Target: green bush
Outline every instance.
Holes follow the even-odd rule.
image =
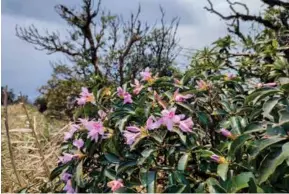
[[[202,80],[197,77],[191,77],[189,72],[180,80],[169,77],[158,77],[151,75],[148,69],[140,74],[142,81],[138,83],[126,83],[120,88],[102,88],[98,87],[92,88],[90,92],[84,88],[78,99],[79,108],[75,114],[75,118],[82,117],[73,124],[70,131],[65,134],[65,140],[62,145],[63,152],[58,165],[51,174],[52,186],[46,191],[61,192],[91,192],[96,193],[109,192],[126,193],[131,192],[164,193],[219,192],[223,193],[248,192],[289,192],[289,96],[289,83],[280,78],[273,83],[265,83],[253,84],[247,81],[242,81],[238,75],[216,73]]]

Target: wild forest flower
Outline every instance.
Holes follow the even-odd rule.
[[[87,125],[87,128],[89,132],[88,133],[88,138],[90,138],[90,139],[95,141],[96,142],[98,141],[99,137],[99,135],[104,135],[104,130],[103,123],[100,121],[89,121]]]
[[[145,129],[150,130],[156,129],[160,127],[162,125],[162,121],[160,119],[158,120],[156,119],[152,116],[151,116],[147,119]]]
[[[177,115],[175,114],[176,108],[172,108],[168,110],[166,109],[161,111],[162,116],[161,119],[161,123],[166,126],[169,131],[171,131],[173,128],[174,124],[179,123],[182,118],[184,118],[184,115]]]
[[[224,157],[216,155],[217,154],[213,154],[210,158],[215,162],[220,164],[225,163],[227,163],[226,159]]]
[[[276,82],[273,82],[269,83],[260,83],[256,84],[257,89],[258,88],[267,87],[276,87],[277,85],[277,83]]]
[[[59,157],[59,162],[63,163],[64,164],[65,164],[71,161],[71,160],[76,156],[68,153],[64,153],[62,154],[64,155]]]
[[[120,179],[116,180],[114,180],[107,183],[107,186],[114,192],[119,189],[123,187],[124,187],[123,181]]]
[[[223,127],[220,131],[222,135],[226,137],[231,139],[235,139],[235,137],[231,132],[224,128]]]
[[[76,192],[72,186],[72,181],[70,180],[69,179],[66,183],[65,187],[62,189],[67,192],[65,193],[76,193]]]
[[[82,92],[80,94],[80,98],[77,98],[77,101],[78,105],[84,105],[88,102],[94,103],[95,99],[94,100],[94,95],[88,91],[89,90],[85,87],[82,87]]]
[[[209,84],[202,80],[198,81],[196,81],[197,85],[197,88],[200,90],[208,90],[209,88]]]
[[[131,103],[133,102],[132,98],[130,94],[120,87],[118,87],[117,90],[117,94],[119,97],[124,99],[124,104]]]
[[[179,89],[177,89],[174,93],[173,97],[174,101],[179,102],[183,102],[188,99],[194,97],[192,96],[194,95],[190,94],[183,95],[179,93]]]
[[[81,149],[84,145],[84,141],[81,139],[77,139],[79,140],[74,140],[73,143],[73,145],[79,149]]]
[[[65,182],[67,182],[70,178],[71,180],[72,174],[64,172],[61,177],[61,181],[62,180]]]
[[[101,120],[105,120],[105,119],[107,115],[107,113],[102,110],[100,110],[99,109],[98,114]]]
[[[124,104],[130,103],[128,104],[133,103],[133,101],[131,96],[127,91],[124,95]]]
[[[191,117],[185,120],[180,121],[179,124],[179,128],[184,132],[192,132],[192,128],[194,124]]]
[[[152,78],[151,71],[150,73],[150,69],[148,66],[144,71],[140,72],[141,77],[142,75],[142,80],[145,81],[150,81]]]
[[[138,95],[140,92],[144,87],[144,86],[140,84],[140,83],[136,78],[134,81],[134,84],[131,84],[132,87],[134,87],[133,94]]]
[[[66,141],[72,138],[75,132],[80,128],[79,125],[73,124],[71,125],[70,126],[70,130],[69,131],[64,133],[64,140]]]
[[[237,77],[235,76],[237,75],[235,75],[231,73],[228,73],[226,74],[224,79],[227,81],[231,80]]]
[[[129,145],[132,145],[141,134],[141,129],[135,126],[128,126],[124,132],[124,134],[123,134],[126,139],[126,143]]]

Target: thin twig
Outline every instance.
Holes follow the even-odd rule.
[[[22,187],[23,187],[23,186],[20,180],[18,172],[17,172],[14,158],[13,153],[11,142],[9,131],[8,118],[8,98],[7,89],[8,87],[6,86],[4,90],[4,113],[5,117],[4,119],[5,123],[5,127],[6,131],[8,145],[10,157],[12,166],[16,177],[19,185]]]
[[[23,102],[21,103],[24,110],[29,123],[29,128],[33,129],[32,130],[32,133],[35,139],[36,146],[38,147],[38,150],[41,158],[43,162],[43,165],[45,169],[47,176],[48,178],[50,174],[50,171],[46,162],[45,159],[42,148],[39,142],[37,135],[35,131],[35,129],[32,123],[32,121],[29,116],[27,109],[24,102]]]

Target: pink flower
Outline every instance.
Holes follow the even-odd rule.
[[[141,135],[140,130],[141,132],[140,128],[139,128],[135,126],[128,126],[127,128],[126,126],[126,131],[124,131],[124,134],[123,134],[126,139],[126,143],[129,145],[133,144],[137,138]]]
[[[61,177],[61,181],[62,180],[66,182],[70,179],[71,179],[72,175],[72,174],[64,172]]]
[[[99,137],[99,135],[104,135],[104,129],[103,125],[101,121],[89,121],[87,125],[87,128],[89,132],[88,133],[88,138],[90,138],[90,139],[95,141],[96,142],[98,141]]]
[[[160,127],[162,124],[162,123],[160,119],[157,121],[156,120],[153,116],[151,116],[147,119],[145,129],[150,130],[156,129]]]
[[[65,193],[76,193],[73,187],[72,188],[72,184],[71,180],[68,180],[64,188],[62,189],[65,191],[67,192]]]
[[[219,163],[219,164],[223,163],[227,163],[226,159],[224,157],[216,155],[217,154],[213,154],[213,156],[212,154],[210,158],[215,162]]]
[[[198,89],[202,90],[206,90],[210,87],[209,86],[205,81],[201,80],[200,81],[196,81]]]
[[[161,112],[162,116],[161,121],[164,126],[165,124],[167,128],[170,132],[172,130],[175,123],[179,123],[180,121],[184,116],[185,115],[177,115],[175,114],[176,108],[172,108],[168,110],[166,109]]]
[[[182,85],[181,81],[175,78],[174,77],[174,81],[175,85]]]
[[[142,75],[142,80],[145,81],[150,81],[152,78],[151,71],[150,73],[150,68],[148,67],[144,70],[146,71],[140,72],[141,77]]]
[[[114,192],[119,189],[123,187],[124,187],[123,181],[120,179],[116,180],[114,180],[107,183],[107,186]]]
[[[71,161],[71,160],[76,156],[71,154],[65,153],[62,154],[64,155],[59,157],[59,162],[63,163],[64,164],[65,164]]]
[[[225,76],[225,80],[228,81],[233,79],[236,78],[236,75],[235,75],[231,73],[227,73]]]
[[[73,143],[73,145],[79,149],[81,149],[84,145],[84,141],[81,139],[77,139],[79,140],[74,140]]]
[[[72,138],[74,134],[79,128],[79,126],[75,124],[72,124],[70,127],[70,128],[69,132],[65,132],[64,135],[64,140],[66,141]]]
[[[133,103],[133,101],[131,96],[127,91],[124,95],[124,104],[130,103],[128,104]]]
[[[174,92],[174,96],[173,97],[176,102],[183,102],[188,99],[193,97],[193,95],[191,94],[187,94],[185,95],[179,94],[179,89],[178,89]]]
[[[118,87],[117,90],[117,95],[122,98],[124,97],[125,91],[126,90],[124,90],[120,87]]]
[[[258,83],[256,86],[257,88],[268,87],[276,87],[277,85],[277,83],[275,82],[271,82],[273,83],[264,83],[266,84],[262,83]]]
[[[235,139],[235,137],[231,132],[224,128],[223,127],[220,131],[222,135],[226,137],[231,139]]]
[[[80,94],[80,98],[77,98],[77,101],[78,105],[84,105],[88,102],[94,103],[94,98],[93,94],[89,92],[87,88],[83,87],[82,88],[82,92]]]
[[[101,120],[104,120],[106,118],[107,114],[107,113],[102,110],[100,110],[99,109],[98,114]]]
[[[136,78],[134,81],[134,84],[131,84],[132,87],[134,87],[133,94],[134,94],[138,95],[140,92],[144,87],[144,86],[140,84],[140,83]]]
[[[181,121],[180,120],[179,127],[183,132],[192,132],[192,128],[194,124],[192,120],[192,118],[188,118],[188,119]]]

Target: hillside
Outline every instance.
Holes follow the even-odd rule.
[[[67,130],[67,122],[46,118],[43,114],[39,113],[35,107],[27,105],[28,112],[30,117],[35,123],[36,132],[44,153],[46,161],[42,161],[38,151],[32,131],[29,127],[29,123],[26,116],[23,107],[19,104],[8,106],[8,118],[10,135],[16,166],[22,186],[19,185],[12,167],[11,161],[8,149],[7,138],[5,130],[3,108],[1,108],[2,114],[1,122],[2,128],[1,127],[2,139],[2,152],[1,156],[2,160],[1,164],[2,168],[1,174],[2,178],[2,186],[1,192],[16,192],[22,188],[29,187],[29,192],[39,192],[39,189],[48,179],[43,166],[43,162],[46,163],[50,171],[55,167],[57,163],[58,147],[63,139],[63,131]]]

